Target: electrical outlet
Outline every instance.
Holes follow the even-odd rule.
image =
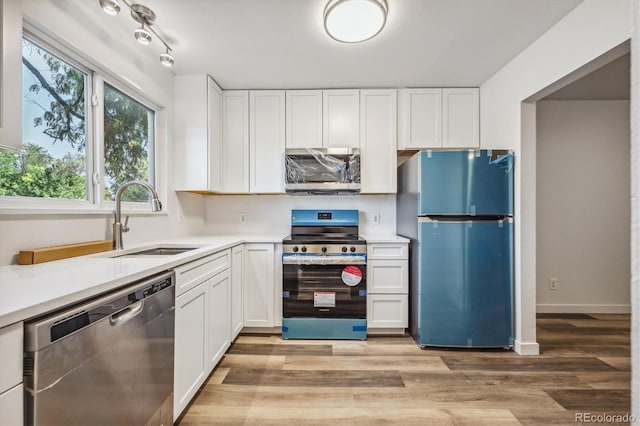
[[[557,290],[558,288],[558,279],[556,278],[550,278],[548,284],[549,290]]]
[[[374,213],[372,217],[372,223],[375,224],[380,224],[380,213]]]
[[[242,224],[246,224],[247,222],[247,213],[245,212],[241,212],[240,215],[240,223]]]

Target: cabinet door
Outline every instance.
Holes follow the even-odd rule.
[[[206,378],[208,373],[207,347],[205,326],[206,322],[206,287],[204,283],[176,298],[175,311],[174,387],[174,421],[176,420],[190,401]]]
[[[273,244],[245,244],[245,260],[243,297],[244,303],[244,327],[270,327],[274,326],[274,249]]]
[[[375,293],[373,294],[386,293],[392,294],[395,293],[408,293],[408,260],[370,260],[367,265],[367,290],[368,294]]]
[[[399,134],[399,149],[441,148],[442,144],[442,89],[404,89],[400,91],[399,117],[400,121]]]
[[[408,294],[374,294],[376,295],[367,294],[367,327],[372,328],[406,328],[408,325]]]
[[[241,331],[243,327],[243,278],[244,256],[244,246],[240,245],[232,248],[231,277],[231,340],[233,341]]]
[[[328,148],[335,147],[347,147],[358,148],[360,140],[359,136],[360,128],[359,124],[360,108],[359,90],[349,90],[327,90],[323,91],[323,146]]]
[[[360,90],[361,111],[360,122],[361,129],[360,133],[361,137],[360,143],[361,155],[362,193],[395,193],[397,189],[396,181],[397,177],[397,94],[396,90],[384,89],[386,90]]]
[[[210,279],[205,283],[207,287],[207,303],[208,307],[207,312],[208,317],[206,330],[208,345],[208,369],[207,373],[213,369],[222,357],[230,344],[230,287],[231,283],[230,270],[228,269]]]
[[[285,91],[250,91],[250,193],[284,193],[284,161],[285,139]]]
[[[1,393],[15,386],[23,381],[23,323],[21,322],[4,327],[0,329],[0,393]]]
[[[322,148],[322,90],[294,90],[292,91],[286,91],[286,148]]]
[[[443,147],[448,148],[475,148],[479,147],[479,89],[475,88],[452,88],[443,90]]]
[[[24,424],[23,414],[23,404],[24,394],[23,385],[20,384],[3,393],[0,393],[0,424],[5,425],[20,425]]]
[[[208,140],[208,177],[209,181],[207,190],[219,192],[223,190],[222,179],[222,164],[223,160],[222,155],[222,91],[213,80],[211,77],[207,77],[207,94],[208,114],[207,118]]]
[[[13,0],[0,0],[0,64],[1,68],[0,77],[0,148],[5,147],[20,149],[22,145],[22,110],[21,106],[22,90],[22,55],[21,50],[22,42],[22,2]]]
[[[223,91],[223,162],[222,166],[223,172],[223,193],[249,193],[249,96],[248,91]]]

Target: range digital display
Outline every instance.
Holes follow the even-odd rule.
[[[332,218],[332,213],[330,212],[318,212],[318,216],[317,214],[318,220],[331,220]]]

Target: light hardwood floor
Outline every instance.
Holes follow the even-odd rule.
[[[180,420],[181,426],[218,424],[241,425],[496,425],[575,425],[579,413],[623,415],[630,411],[630,319],[629,315],[540,314],[538,320],[538,340],[541,346],[541,356],[525,357],[503,350],[439,350],[418,348],[410,337],[371,337],[364,341],[283,340],[278,336],[240,335]]]

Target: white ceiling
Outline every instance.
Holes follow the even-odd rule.
[[[327,0],[138,0],[154,10],[157,16],[157,27],[167,38],[177,61],[173,69],[176,74],[209,73],[225,89],[388,87],[414,87],[419,86],[450,87],[479,86],[583,0],[388,0],[389,10],[387,25],[379,36],[361,44],[342,44],[331,39],[324,33],[322,16]],[[134,28],[133,20],[128,19],[126,23]]]

